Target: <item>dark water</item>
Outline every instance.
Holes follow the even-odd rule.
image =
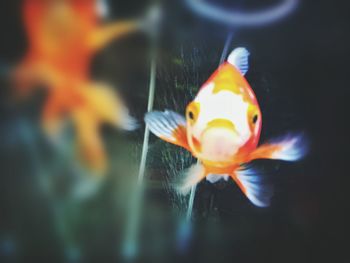
[[[175,195],[170,189],[169,182],[194,161],[188,154],[151,136],[140,235],[140,262],[349,262],[348,243],[349,175],[347,171],[348,143],[347,122],[349,89],[348,85],[350,49],[348,4],[344,1],[303,1],[295,14],[277,24],[257,29],[233,29],[234,35],[231,47],[244,46],[251,51],[250,68],[247,78],[258,97],[263,115],[262,141],[293,131],[303,131],[310,140],[310,151],[307,157],[298,163],[262,162],[255,165],[273,175],[276,191],[271,207],[264,209],[254,207],[241,193],[235,184],[230,182],[214,185],[202,181],[197,188],[193,214],[193,236],[186,253],[176,252],[176,229],[186,209],[186,200]],[[96,193],[78,201],[74,201],[74,189],[85,180],[77,175],[66,153],[58,155],[50,147],[39,128],[39,116],[44,94],[39,94],[24,105],[13,105],[7,79],[1,77],[0,137],[0,262],[67,262],[68,258],[83,262],[121,262],[120,252],[126,221],[126,209],[139,162],[144,127],[128,135],[106,127],[102,130],[112,166],[111,171]],[[185,105],[192,99],[200,86],[217,67],[229,28],[194,15],[179,1],[166,1],[159,50],[155,107],[160,110],[167,108],[183,113]],[[149,43],[143,34],[136,34],[109,46],[95,58],[92,76],[114,84],[123,94],[133,115],[141,120],[146,110],[149,75],[147,55]],[[1,3],[1,31],[3,35],[0,45],[1,65],[14,65],[24,52],[26,46],[16,1]],[[147,4],[134,1],[111,1],[112,17],[126,17],[142,13]],[[42,177],[49,178],[50,186],[49,195],[40,185]],[[253,8],[260,1],[247,1]]]

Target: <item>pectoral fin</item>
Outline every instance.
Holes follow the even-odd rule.
[[[94,50],[99,50],[107,45],[113,40],[135,31],[138,30],[139,26],[136,21],[131,20],[129,21],[121,21],[113,23],[108,25],[102,26],[91,34],[89,41],[90,47]]]
[[[255,151],[250,154],[249,160],[262,159],[272,159],[288,161],[296,161],[302,158],[307,152],[306,141],[302,135],[290,135],[280,138],[269,143],[264,144],[256,149]]]
[[[160,138],[170,143],[189,149],[188,143],[187,139],[186,122],[185,118],[178,114],[174,112],[165,110],[167,111],[162,112],[158,111],[147,113],[145,117],[145,121],[152,133],[153,133]]]

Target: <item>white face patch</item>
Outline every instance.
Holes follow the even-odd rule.
[[[249,104],[243,100],[243,96],[234,93],[229,91],[224,90],[214,94],[213,91],[214,87],[214,83],[211,83],[206,86],[202,88],[195,99],[195,102],[200,102],[200,112],[197,119],[196,123],[192,126],[193,136],[200,140],[202,133],[206,128],[208,123],[216,119],[225,119],[231,121],[234,125],[237,132],[239,136],[239,144],[242,145],[247,142],[251,135],[249,124],[248,115],[247,113]]]

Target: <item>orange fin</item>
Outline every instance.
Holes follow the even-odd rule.
[[[250,155],[249,160],[262,159],[272,159],[288,161],[296,161],[302,158],[307,152],[306,141],[302,135],[287,135],[287,136],[280,138],[269,143],[263,145],[259,147],[254,151]]]
[[[236,171],[234,175],[232,175],[233,180],[234,180],[242,191],[251,202],[255,205],[259,207],[266,207],[270,205],[270,202],[273,195],[273,186],[269,183],[269,179],[266,175],[262,175],[258,172],[251,168],[247,168],[245,169]]]
[[[129,33],[131,33],[139,29],[139,25],[138,25],[137,21],[130,20],[128,21],[120,21],[107,25],[102,26],[94,31],[91,35],[90,41],[90,45],[93,50],[99,50],[107,45],[113,40],[123,36]]]
[[[163,112],[157,111],[147,113],[145,117],[145,121],[152,133],[153,133],[160,138],[170,143],[189,149],[187,138],[186,122],[185,118],[178,114],[174,112],[167,110]]]
[[[82,97],[87,105],[97,118],[99,122],[105,122],[125,130],[130,131],[134,130],[138,127],[138,123],[134,118],[129,115],[129,112],[119,94],[115,91],[108,85],[101,83],[87,83],[80,87],[80,97]]]
[[[74,124],[76,128],[77,137],[78,143],[78,150],[83,162],[93,171],[97,174],[104,174],[107,168],[107,161],[103,143],[98,131],[98,123],[93,113],[88,111],[88,109],[82,108],[83,109],[76,110],[73,115]]]

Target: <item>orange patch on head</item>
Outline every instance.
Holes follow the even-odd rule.
[[[213,94],[219,93],[221,91],[227,91],[242,95],[243,96],[243,100],[249,103],[257,103],[253,92],[250,87],[250,86],[244,77],[235,67],[228,63],[224,63],[211,77],[206,83],[213,83],[214,85]]]
[[[213,94],[215,94],[223,90],[232,92],[238,94],[240,93],[240,87],[244,85],[243,84],[241,80],[242,76],[236,71],[234,67],[228,64],[225,64],[219,68],[217,72],[215,77],[213,79],[214,85]]]

